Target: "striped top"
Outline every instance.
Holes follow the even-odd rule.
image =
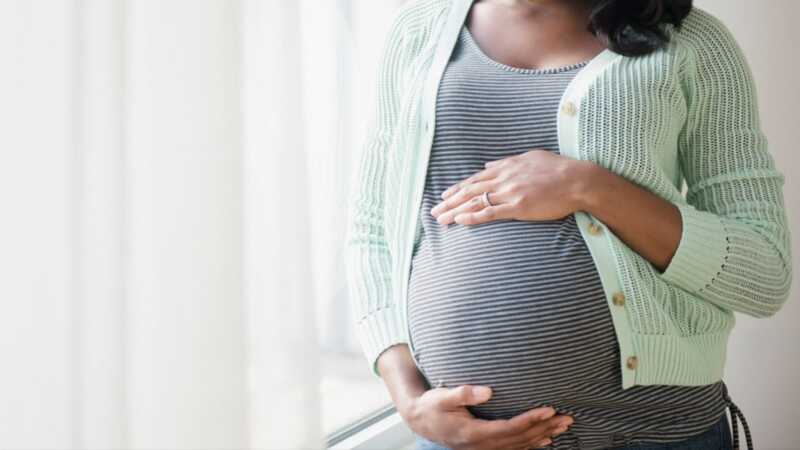
[[[531,222],[507,219],[467,226],[453,223],[445,230],[429,212],[446,188],[483,169],[485,163],[540,148],[559,153],[555,113],[567,83],[588,61],[552,69],[525,69],[501,64],[484,54],[464,25],[439,87],[436,109],[437,119],[420,212],[422,226],[420,242],[414,247],[408,297],[408,331],[420,370],[432,386],[440,382],[449,387],[465,384],[492,386],[494,396],[484,404],[468,407],[476,416],[489,419],[508,418],[538,406],[553,406],[558,413],[574,416],[574,423],[566,432],[553,438],[552,448],[604,448],[633,441],[674,442],[702,433],[725,414],[724,382],[699,386],[637,385],[623,391],[619,364],[620,352],[601,281],[591,255],[579,231],[573,213],[559,220]]]

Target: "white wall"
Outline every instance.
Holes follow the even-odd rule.
[[[798,449],[797,426],[800,421],[800,388],[798,384],[800,369],[800,328],[797,323],[800,312],[800,200],[800,180],[797,176],[800,165],[800,141],[797,136],[800,99],[797,73],[800,69],[800,39],[796,23],[800,13],[800,2],[793,0],[742,1],[720,0],[698,0],[697,5],[713,13],[725,22],[737,37],[755,74],[763,123],[774,157],[786,176],[784,192],[793,234],[794,276],[792,296],[784,308],[774,318],[757,319],[737,314],[737,325],[732,334],[725,377],[732,399],[741,409],[750,424],[756,449]]]

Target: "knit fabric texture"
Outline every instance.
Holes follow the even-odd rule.
[[[675,204],[683,222],[680,243],[663,273],[629,247],[597,218],[590,218],[603,232],[591,249],[609,296],[607,303],[614,312],[617,337],[622,349],[623,387],[650,384],[701,385],[722,380],[729,334],[735,324],[735,312],[758,318],[772,317],[787,302],[792,281],[791,237],[783,197],[784,175],[777,169],[760,122],[753,74],[737,41],[725,24],[707,11],[694,6],[680,28],[665,26],[671,42],[653,53],[635,58],[617,55],[591,77],[575,103],[574,119],[560,115],[560,125],[575,120],[574,137],[569,126],[558,129],[575,148],[562,148],[563,153],[598,164]],[[406,314],[407,281],[410,255],[419,238],[421,188],[425,177],[432,130],[426,105],[437,92],[424,87],[438,61],[449,56],[439,43],[473,0],[410,0],[397,11],[386,37],[378,71],[375,103],[347,200],[345,263],[349,300],[359,339],[371,371],[378,378],[377,357],[394,344],[410,344]],[[612,296],[624,296],[624,306],[612,302]]]

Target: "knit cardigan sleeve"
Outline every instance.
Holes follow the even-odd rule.
[[[384,211],[385,171],[391,143],[399,113],[404,74],[403,69],[415,41],[407,22],[412,15],[409,8],[401,6],[394,16],[387,35],[384,40],[376,78],[377,88],[373,110],[368,123],[366,136],[363,142],[355,173],[351,181],[348,199],[347,229],[345,243],[345,259],[349,304],[359,340],[373,374],[380,377],[377,366],[378,357],[388,348],[399,343],[407,343],[406,330],[398,299],[393,298],[392,261],[385,234],[384,221]]]
[[[767,139],[761,128],[753,75],[742,51],[729,29],[715,16],[704,14],[696,25],[700,30],[687,34],[687,57],[684,63],[688,105],[688,120],[679,137],[680,165],[687,184],[686,202],[677,204],[682,218],[682,235],[678,246],[667,267],[659,276],[668,282],[722,308],[761,318],[774,315],[788,299],[792,278],[791,239],[782,191],[784,176],[776,167],[768,148]]]

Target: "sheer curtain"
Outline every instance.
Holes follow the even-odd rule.
[[[0,374],[0,448],[204,448],[323,448],[325,433],[370,410],[339,401],[356,391],[377,406],[389,399],[369,373],[351,328],[341,262],[345,193],[372,101],[374,64],[392,13],[402,0],[378,2],[363,0],[14,0],[0,3],[2,118],[0,180],[2,266],[0,332],[4,369]],[[339,372],[355,374],[348,384]]]

